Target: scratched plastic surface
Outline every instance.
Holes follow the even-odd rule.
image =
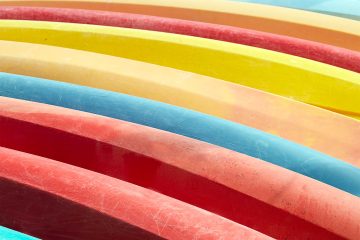
[[[49,81],[23,76],[0,73],[0,95],[51,104],[107,116],[149,126],[204,141],[256,157],[295,171],[323,182],[358,196],[360,195],[360,169],[349,164],[308,148],[252,128],[197,112],[154,101],[112,92],[53,81]]]
[[[77,167],[37,156],[0,147],[0,200],[1,208],[0,222],[17,229],[24,229],[28,232],[43,239],[55,240],[68,239],[91,239],[95,240],[124,239],[192,239],[195,235],[196,239],[271,239],[258,232],[212,213],[147,189],[113,178]]]
[[[101,173],[157,191],[172,197],[218,214],[244,225],[278,239],[297,239],[316,238],[320,239],[355,238],[359,237],[360,211],[359,198],[288,170],[229,150],[171,133],[144,126],[91,114],[37,103],[0,97],[0,145],[45,157]]]

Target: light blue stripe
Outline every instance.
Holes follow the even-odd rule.
[[[34,240],[39,239],[30,236],[13,230],[0,226],[0,239],[3,240]]]
[[[0,73],[0,95],[10,97],[45,103],[102,115],[136,123],[160,129],[193,138],[217,145],[261,159],[297,172],[333,186],[358,196],[360,196],[360,169],[347,163],[306,147],[267,133],[239,124],[197,112],[154,101],[108,91],[59,82],[3,73]]]
[[[293,8],[310,11],[319,12],[326,14],[344,17],[356,20],[359,20],[360,16],[360,0],[233,0],[233,1],[254,3],[270,5]]]

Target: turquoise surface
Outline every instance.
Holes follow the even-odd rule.
[[[360,0],[235,0],[233,1],[243,2],[256,3],[270,5],[285,7],[317,12],[325,14],[333,15],[358,20],[360,19]]]
[[[34,240],[39,239],[30,236],[13,230],[0,226],[0,240]]]
[[[250,127],[201,113],[163,103],[119,93],[59,82],[35,78],[4,73],[0,73],[0,96],[4,96],[50,104],[97,114],[140,124],[171,132],[217,145],[267,161],[318,180],[358,196],[360,196],[360,169],[347,163],[306,147]]]

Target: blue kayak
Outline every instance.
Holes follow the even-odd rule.
[[[331,15],[348,18],[356,20],[360,20],[360,0],[286,0],[288,1],[282,0],[234,0],[240,2],[245,2],[262,4],[278,6],[284,7],[293,8],[321,13]]]
[[[3,240],[34,240],[39,239],[30,236],[13,230],[0,226],[0,239]]]
[[[136,123],[171,132],[220,146],[261,159],[297,172],[333,186],[358,196],[360,196],[360,169],[352,165],[306,147],[267,133],[239,124],[201,113],[163,103],[119,93],[48,80],[4,73],[0,73],[0,95],[15,98],[39,102],[97,114]]]

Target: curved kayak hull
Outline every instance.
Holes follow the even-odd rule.
[[[0,73],[0,94],[4,96],[40,102],[98,114],[132,122],[156,128],[211,143],[217,145],[268,161],[331,185],[355,195],[360,195],[360,169],[349,164],[338,160],[313,150],[252,128],[214,117],[174,106],[132,96],[96,89],[22,76]]]
[[[243,45],[188,36],[158,32],[131,29],[80,24],[31,21],[0,20],[0,39],[27,42],[46,44],[96,52],[138,60],[197,73],[237,83],[294,99],[352,116],[360,116],[360,74],[298,57]],[[85,40],[87,44],[83,44]]]
[[[357,139],[360,134],[360,122],[325,110],[246,87],[195,74],[141,62],[88,52],[36,44],[0,41],[0,71],[61,81],[123,93],[151,99],[213,115],[249,126],[296,142],[348,162],[360,167],[360,151]],[[313,125],[314,121],[320,124]]]
[[[360,233],[356,231],[360,217],[360,207],[355,207],[360,200],[356,197],[279,167],[221,148],[177,135],[139,125],[72,110],[41,104],[0,97],[0,132],[1,145],[81,167],[104,174],[151,189],[199,207],[219,214],[227,218],[279,239],[293,239],[315,237],[321,239],[333,239],[343,236],[354,238]],[[271,200],[271,196],[281,195],[282,203],[276,203]],[[312,199],[316,202],[299,203],[296,199]],[[338,209],[330,216],[322,217],[327,214],[327,209]],[[343,226],[349,222],[353,223],[347,226],[347,235],[342,234]],[[284,202],[292,202],[292,207],[287,206]],[[309,214],[300,214],[306,209]],[[342,233],[337,236],[329,232]],[[291,188],[286,187],[291,181]]]
[[[174,0],[170,1],[166,0],[115,0],[111,1],[85,0],[78,1],[72,0],[65,1],[53,0],[1,0],[0,5],[5,6],[37,6],[50,7],[73,8],[90,9],[125,12],[198,21],[219,24],[234,26],[251,29],[309,40],[328,44],[353,50],[360,51],[360,22],[309,12],[292,9],[286,9],[279,7],[219,0]]]
[[[189,239],[195,235],[200,239],[218,239],[223,236],[229,239],[249,238],[260,239],[271,239],[253,230],[211,213],[174,199],[129,183],[87,170],[41,157],[0,147],[0,191],[2,195],[0,199],[1,208],[0,222],[12,226],[16,229],[23,229],[36,236],[47,239],[97,239]]]
[[[76,9],[28,7],[0,7],[0,19],[29,20],[52,21],[91,24],[131,28],[180,34],[219,40],[242,44],[266,49],[289,54],[333,65],[360,73],[360,53],[342,48],[310,41],[273,34],[235,27],[176,19],[126,13]]]

